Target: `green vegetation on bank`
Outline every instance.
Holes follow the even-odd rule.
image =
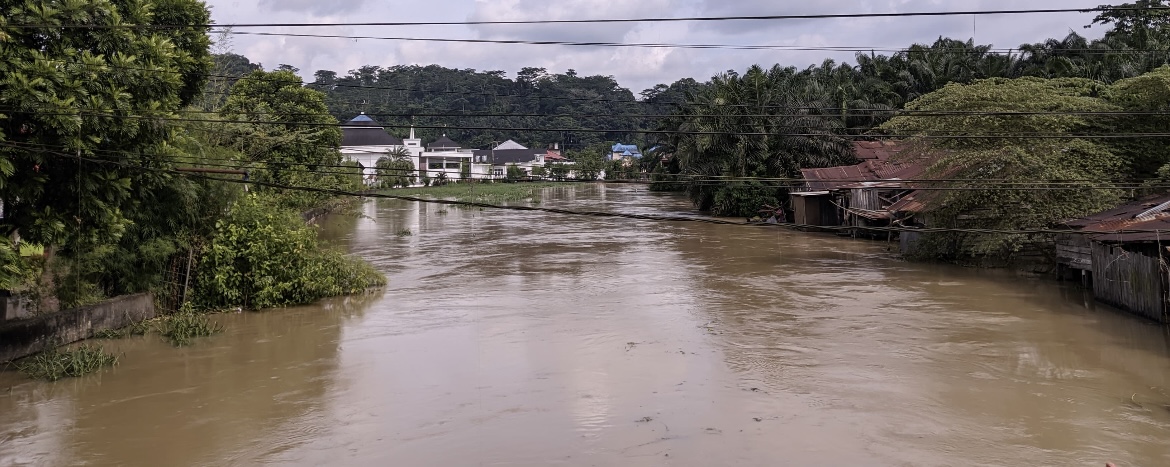
[[[115,355],[105,352],[103,347],[85,344],[71,349],[54,349],[14,362],[18,371],[30,378],[51,381],[56,381],[69,377],[79,377],[99,371],[103,368],[117,365],[119,358]]]
[[[356,293],[385,284],[385,278],[365,262],[322,247],[313,228],[306,225],[296,213],[274,208],[273,203],[256,194],[239,199],[226,217],[217,224],[216,233],[200,263],[195,303],[200,308],[219,309],[237,307],[256,309],[303,304],[327,297]]]
[[[210,337],[223,331],[222,325],[212,321],[207,315],[188,311],[184,311],[176,314],[164,316],[158,319],[157,327],[159,334],[174,346],[181,347],[190,345],[193,339],[201,337]]]
[[[223,327],[219,323],[212,321],[210,314],[195,312],[189,304],[177,313],[160,316],[154,319],[141,321],[121,329],[102,331],[94,334],[94,338],[99,339],[114,340],[147,335],[155,332],[169,343],[177,347],[190,345],[194,338],[213,336],[223,331]]]
[[[450,184],[439,186],[408,188],[382,192],[395,195],[451,200],[465,202],[488,203],[498,203],[524,201],[528,200],[539,201],[540,192],[545,189],[570,186],[571,182],[534,182],[522,183],[472,183]]]
[[[0,288],[16,292],[36,314],[71,308],[130,293],[154,292],[161,298],[173,292],[179,264],[194,259],[193,275],[207,282],[190,281],[197,305],[218,308],[255,308],[303,303],[327,296],[349,293],[385,282],[370,267],[336,252],[323,251],[316,242],[315,231],[298,220],[302,211],[340,204],[328,195],[283,186],[355,191],[363,188],[359,166],[344,163],[339,150],[341,135],[320,91],[306,88],[300,78],[288,70],[266,72],[211,53],[207,28],[100,27],[120,25],[209,24],[207,5],[198,0],[144,0],[130,3],[107,0],[78,0],[45,7],[38,2],[8,2],[0,5],[0,23],[85,24],[94,28],[0,28],[0,193]],[[251,73],[246,80],[207,80],[212,69]],[[176,169],[231,169],[210,175]],[[284,269],[274,267],[267,255],[279,254]],[[245,175],[253,184],[248,194],[240,183]],[[186,118],[193,109],[201,112],[198,120]],[[297,263],[287,255],[304,251]],[[244,220],[241,212],[258,213]]]

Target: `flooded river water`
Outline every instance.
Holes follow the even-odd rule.
[[[48,384],[0,373],[0,465],[142,465],[599,466],[947,465],[1170,466],[1170,348],[1162,328],[1099,306],[1077,288],[1000,272],[901,262],[886,251],[889,245],[778,229],[572,217],[551,214],[468,210],[379,199],[366,204],[366,218],[333,220],[324,235],[385,271],[391,283],[385,291],[296,309],[220,316],[226,333],[174,350],[156,337],[103,343],[123,353],[121,365],[100,375]],[[543,206],[680,214],[690,209],[684,199],[621,187],[586,186],[545,190]]]

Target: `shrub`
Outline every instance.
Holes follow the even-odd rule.
[[[182,347],[190,344],[193,338],[208,337],[222,332],[223,328],[217,323],[213,322],[205,315],[188,311],[166,316],[159,319],[158,329],[161,335],[176,347]]]
[[[238,307],[257,309],[303,304],[327,297],[356,293],[371,287],[385,285],[385,278],[366,263],[334,251],[322,248],[314,230],[305,225],[295,212],[278,208],[253,195],[240,199],[226,218],[217,223],[216,233],[199,266],[199,284],[195,301],[201,307],[218,309]]]
[[[22,360],[16,363],[17,370],[30,378],[51,381],[55,381],[68,377],[78,377],[95,372],[104,367],[117,365],[118,361],[118,356],[106,353],[101,346],[84,345],[70,350],[53,349]]]

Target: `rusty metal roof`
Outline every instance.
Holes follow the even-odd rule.
[[[801,169],[802,175],[806,182],[806,190],[819,191],[852,188],[882,188],[884,187],[859,185],[865,182],[890,181],[912,179],[921,175],[926,167],[918,161],[902,161],[895,157],[904,147],[895,142],[870,142],[860,141],[855,143],[855,148],[858,158],[862,160],[860,164],[849,166],[809,169]]]
[[[1137,200],[1097,214],[1065,222],[1063,225],[1076,230],[1087,232],[1097,232],[1101,234],[1089,237],[1096,241],[1112,243],[1147,242],[1170,240],[1170,194],[1163,194]],[[1121,233],[1123,231],[1142,231]]]
[[[854,143],[854,147],[857,159],[865,161],[871,160],[886,161],[897,155],[904,147],[895,142],[885,141],[858,141]]]

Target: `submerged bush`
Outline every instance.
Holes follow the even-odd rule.
[[[216,233],[199,266],[199,285],[196,296],[197,305],[206,308],[219,309],[239,307],[257,309],[304,304],[328,297],[357,293],[385,283],[385,278],[369,265],[359,260],[321,246],[315,230],[307,226],[295,212],[278,208],[253,195],[239,200],[226,218],[217,223]]]
[[[68,377],[78,377],[95,372],[104,367],[117,365],[118,361],[118,356],[106,353],[101,346],[83,345],[73,349],[65,350],[53,349],[22,360],[16,363],[16,368],[22,373],[30,378],[51,381],[55,381]]]
[[[151,320],[146,320],[133,323],[129,326],[120,329],[99,331],[93,335],[98,339],[122,339],[133,336],[144,336],[150,332],[153,324]]]
[[[158,327],[159,333],[173,345],[179,347],[189,345],[194,338],[211,336],[222,332],[223,327],[216,322],[212,322],[208,316],[191,312],[182,312],[177,314],[164,316],[158,320]]]

